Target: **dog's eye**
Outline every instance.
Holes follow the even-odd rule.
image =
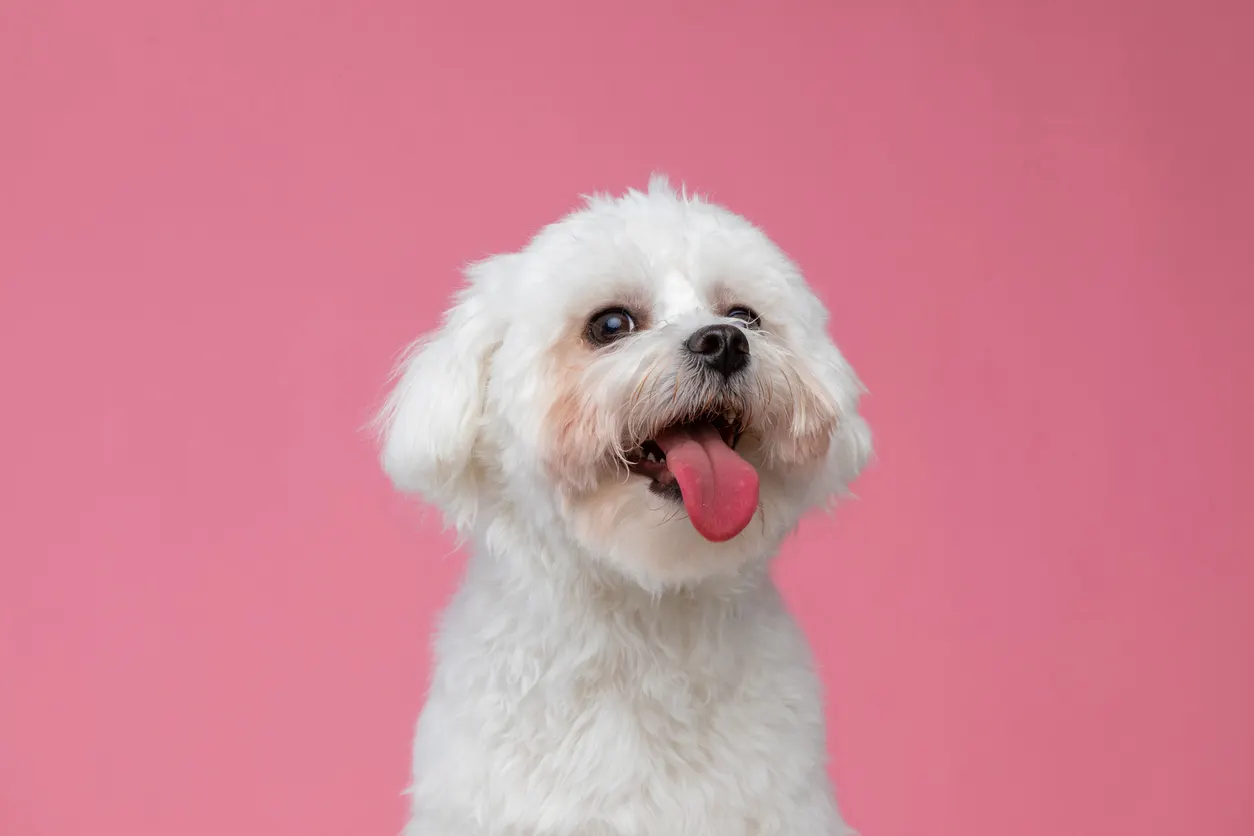
[[[589,323],[587,333],[588,340],[596,345],[604,345],[618,339],[635,330],[636,325],[630,313],[623,309],[616,308],[603,311],[592,318]]]
[[[742,306],[738,306],[727,311],[726,317],[740,320],[744,322],[751,328],[757,328],[760,322],[760,317],[756,312],[749,308]]]

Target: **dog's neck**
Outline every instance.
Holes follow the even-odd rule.
[[[661,590],[650,590],[588,555],[573,553],[571,544],[549,531],[519,524],[509,517],[496,517],[477,530],[465,578],[445,616],[436,644],[437,682],[456,682],[461,691],[478,677],[505,691],[507,700],[520,701],[535,688],[551,689],[555,699],[566,699],[574,689],[586,695],[605,688],[621,696],[636,693],[643,683],[684,683],[684,693],[705,699],[730,698],[754,648],[771,647],[789,630],[784,606],[764,564],[732,576]]]
[[[559,609],[575,608],[620,615],[627,612],[656,613],[671,612],[692,614],[731,612],[761,593],[775,595],[766,563],[743,566],[736,574],[708,577],[686,583],[652,587],[643,586],[639,580],[583,551],[555,526],[529,526],[510,513],[497,514],[474,533],[472,555],[467,572],[467,583],[497,588],[502,596],[521,595],[531,607],[538,599],[547,599],[544,605]]]

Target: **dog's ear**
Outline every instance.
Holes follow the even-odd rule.
[[[824,491],[827,501],[848,493],[849,486],[865,468],[872,456],[872,435],[869,426],[857,409],[865,389],[855,372],[833,343],[825,340],[814,350],[818,375],[836,409],[837,418],[826,460],[827,479]]]
[[[475,448],[481,432],[490,363],[501,336],[487,303],[491,291],[482,280],[491,264],[485,262],[466,271],[471,283],[458,293],[438,330],[413,344],[396,370],[396,384],[378,418],[383,443],[380,463],[398,491],[419,494],[442,510],[450,523],[463,530],[473,524],[479,493],[480,469],[475,462]]]

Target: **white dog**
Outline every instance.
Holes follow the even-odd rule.
[[[442,619],[431,691],[416,732],[409,836],[829,836],[847,833],[828,781],[820,690],[806,643],[769,578],[768,562],[804,512],[842,494],[870,454],[869,431],[856,411],[861,385],[826,333],[826,312],[789,259],[758,228],[720,206],[677,192],[656,176],[646,192],[590,199],[585,207],[540,232],[523,251],[476,264],[440,329],[412,348],[382,415],[383,466],[397,487],[433,502],[474,548],[463,584]]]

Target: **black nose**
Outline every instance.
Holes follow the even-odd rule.
[[[750,349],[748,341],[742,329],[736,326],[725,324],[705,326],[694,332],[687,341],[687,347],[695,355],[699,356],[708,367],[727,377],[744,368],[749,363]]]

